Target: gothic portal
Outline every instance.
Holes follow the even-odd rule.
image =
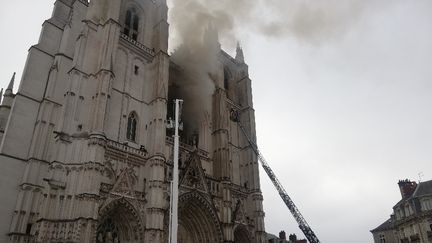
[[[0,242],[83,242],[148,243],[167,242],[173,141],[166,124],[172,110],[173,80],[184,74],[181,65],[174,62],[168,54],[167,0],[56,0],[51,18],[43,23],[39,42],[30,49],[17,94],[13,93],[14,77],[4,93],[0,108],[0,192]],[[217,57],[218,73],[212,77],[215,87],[213,94],[208,98],[212,108],[194,134],[183,132],[180,154],[179,240],[182,243],[265,242],[263,199],[260,189],[257,158],[231,115],[235,111],[249,136],[255,139],[255,125],[251,84],[241,48],[234,59],[221,49]]]

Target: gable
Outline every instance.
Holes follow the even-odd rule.
[[[198,190],[205,193],[209,193],[209,192],[206,181],[205,176],[204,170],[203,170],[200,158],[196,150],[195,152],[191,153],[191,154],[188,161],[186,162],[186,166],[183,172],[180,176],[179,185],[187,188],[192,189]]]

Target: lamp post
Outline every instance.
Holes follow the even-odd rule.
[[[172,176],[173,178],[171,183],[170,212],[170,220],[169,243],[177,243],[178,221],[178,205],[179,183],[179,170],[178,166],[179,152],[179,127],[180,113],[181,105],[184,101],[177,99],[175,101],[175,106],[174,137],[174,150],[173,171]]]

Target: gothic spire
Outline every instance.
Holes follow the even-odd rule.
[[[6,90],[7,91],[10,90],[12,92],[14,84],[16,73],[14,72],[12,77]],[[5,93],[6,94],[8,92],[5,92]]]
[[[240,63],[244,63],[244,56],[243,52],[242,47],[241,47],[239,42],[237,42],[236,57],[235,56],[236,61],[238,61]]]
[[[13,90],[16,73],[14,71],[14,73],[5,91],[4,90],[4,95],[2,99],[2,105],[11,106],[14,98]]]
[[[0,92],[0,104],[3,98],[3,87]]]

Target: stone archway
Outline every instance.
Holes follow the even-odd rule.
[[[100,216],[97,229],[96,236],[96,243],[137,243],[142,242],[143,238],[142,237],[143,234],[142,225],[140,218],[132,204],[123,198],[114,201],[110,203],[100,211]]]
[[[219,243],[223,242],[222,230],[218,218],[211,204],[203,197],[197,193],[189,193],[180,197],[179,202],[179,219],[178,242],[181,243],[196,243],[200,242],[213,243]]]
[[[234,243],[248,243],[252,242],[251,235],[250,237],[250,232],[248,231],[246,226],[242,225],[237,225],[239,226],[235,227],[234,234]]]

